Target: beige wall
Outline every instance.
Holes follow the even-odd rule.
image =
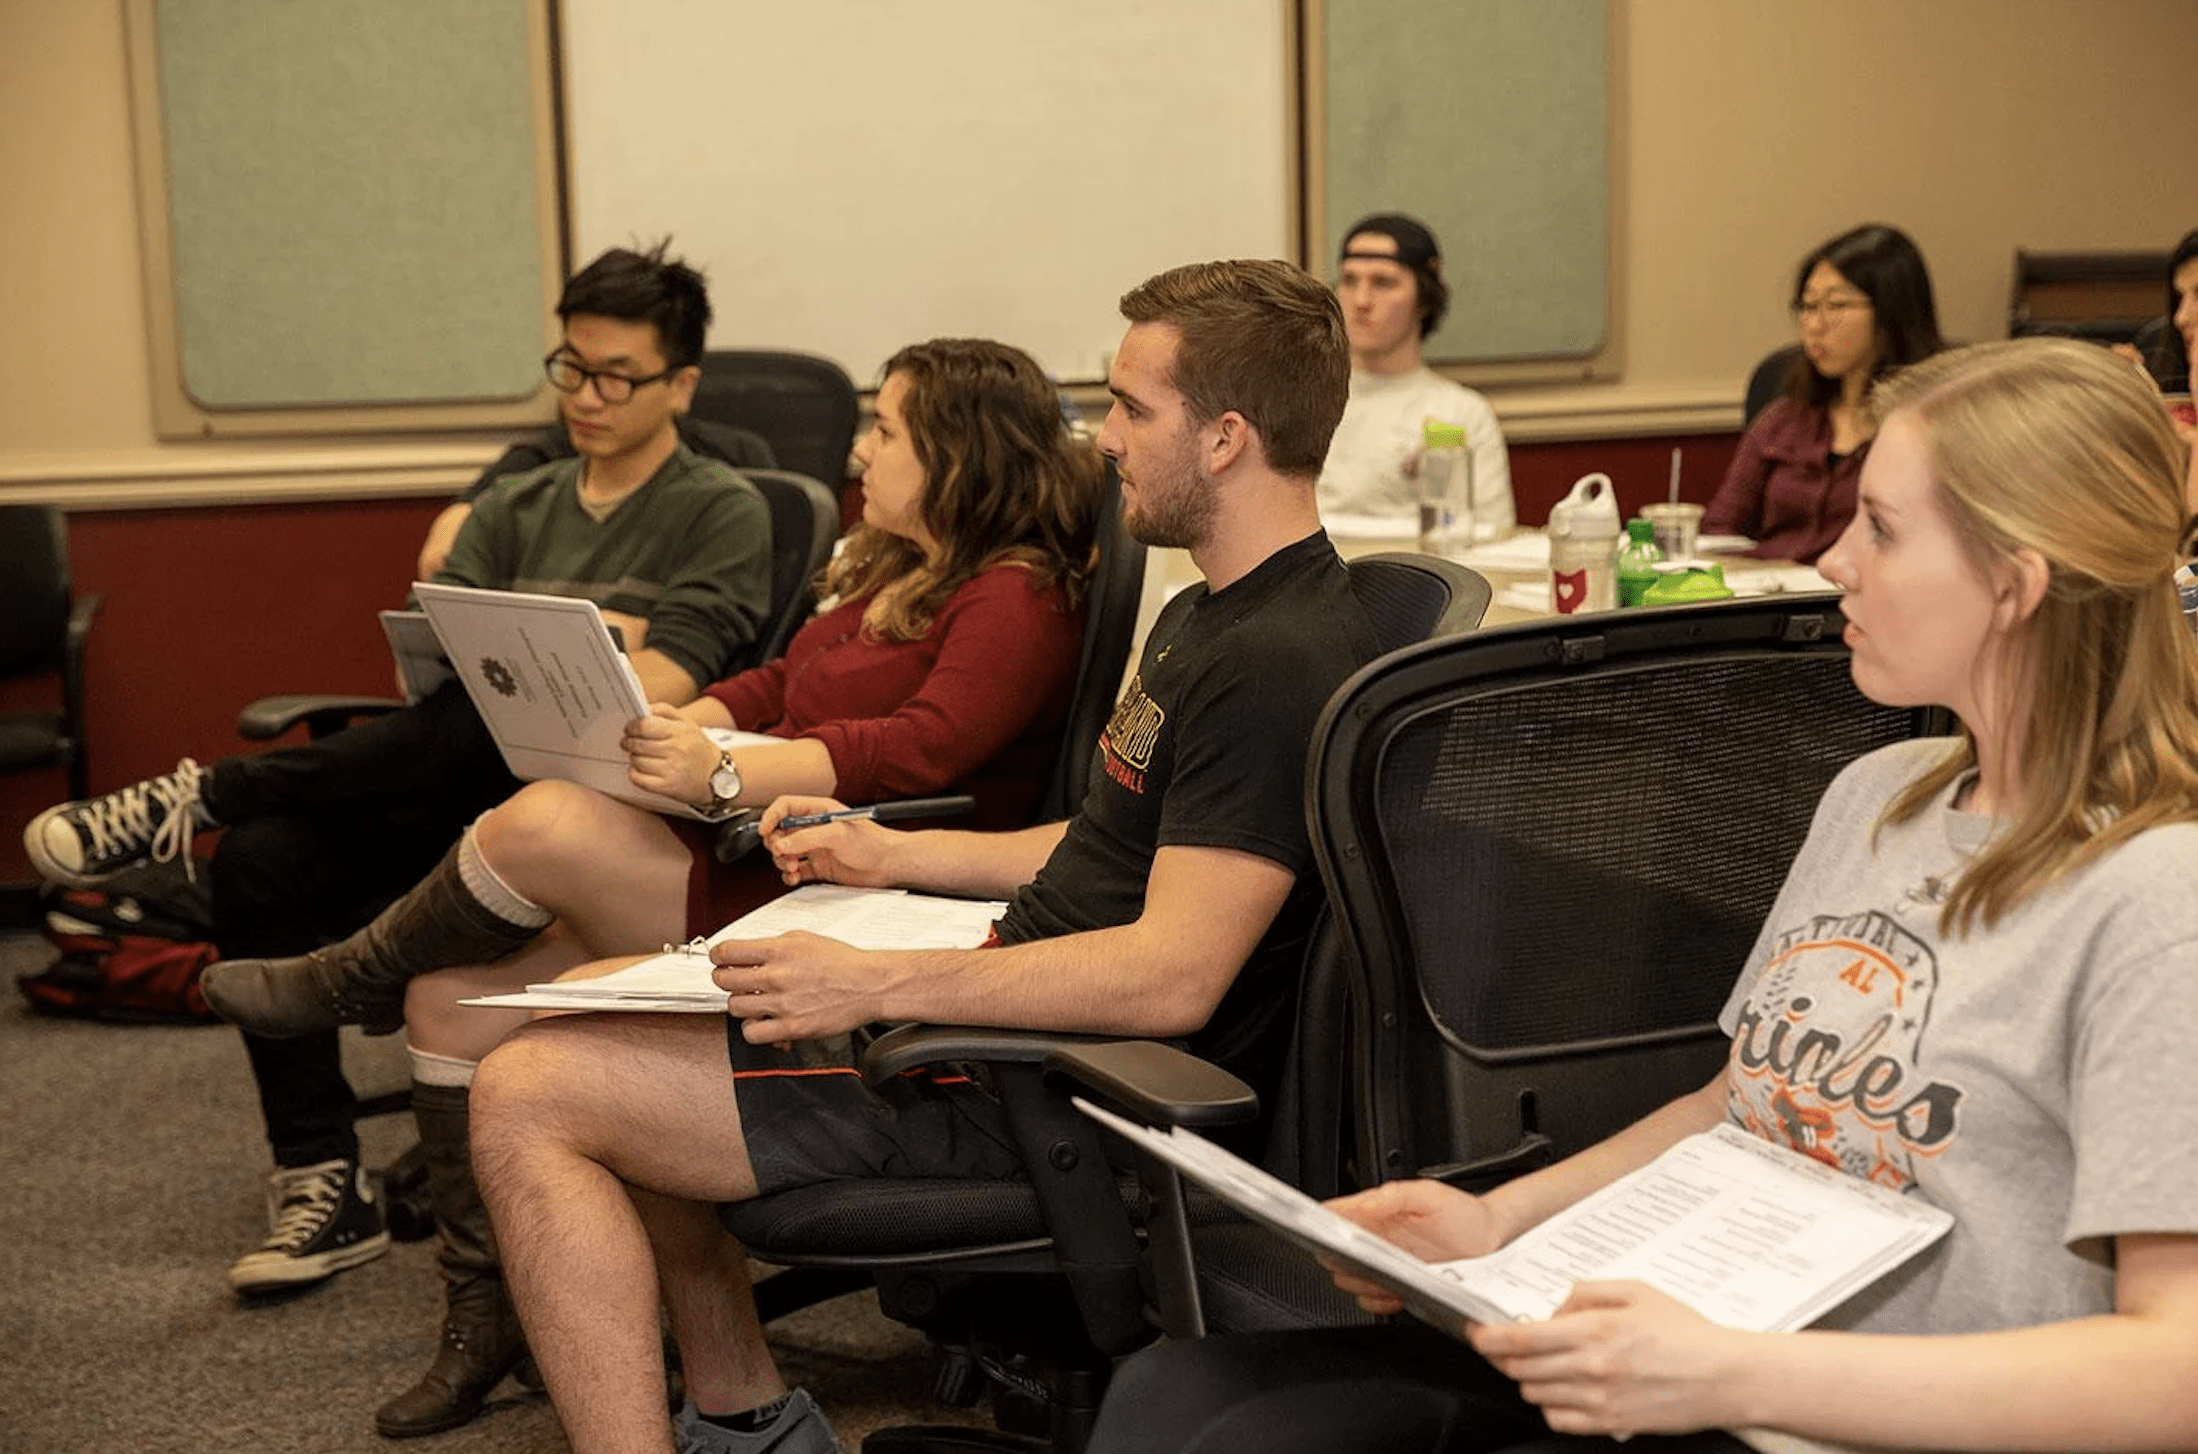
[[[1619,0],[1620,317],[1627,377],[1613,386],[1501,395],[1497,402],[1516,437],[1727,427],[1744,370],[1789,333],[1783,308],[1795,258],[1818,240],[1860,220],[1892,220],[1914,233],[1933,265],[1948,333],[1978,339],[2002,332],[2014,249],[2163,248],[2198,221],[2198,182],[2186,142],[2198,132],[2198,94],[2186,72],[2198,48],[2198,5],[2188,0]],[[0,354],[0,494],[102,503],[182,497],[436,492],[463,480],[496,444],[476,437],[252,444],[159,444],[150,431],[119,0],[0,0],[0,312],[10,335]]]
[[[355,440],[163,444],[153,436],[121,0],[0,0],[0,315],[8,339],[0,349],[0,498],[53,499],[75,504],[117,504],[236,498],[311,498],[360,491],[386,495],[450,492],[470,479],[500,445],[482,436],[407,436],[361,443]]]
[[[1711,382],[1733,390],[1742,371],[1791,331],[1784,309],[1800,254],[1860,221],[1890,221],[1914,235],[1932,268],[1946,334],[1965,341],[2004,336],[2014,250],[2166,249],[2198,222],[2198,93],[2190,69],[2198,50],[2198,4],[2177,0],[1634,0],[1624,6],[1627,249],[1622,269],[1628,378],[1645,383]]]

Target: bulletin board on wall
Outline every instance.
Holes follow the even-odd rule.
[[[556,338],[551,314],[564,272],[550,0],[292,0],[127,0],[127,20],[157,429],[165,437],[504,427],[553,417],[539,359]]]
[[[1452,299],[1447,319],[1427,341],[1427,357],[1477,381],[1539,381],[1615,377],[1613,261],[1617,241],[1612,84],[1617,36],[1610,0],[1305,0],[1306,235],[1316,268],[1333,268],[1346,227],[1368,213],[1403,212],[1424,220],[1439,238]]]
[[[1153,272],[1196,259],[1291,256],[1296,225],[1294,0],[1112,0],[1096,5],[967,0],[893,4],[864,0],[565,0],[562,5],[575,255],[662,237],[706,272],[716,310],[712,346],[800,349],[835,359],[866,387],[898,346],[938,335],[984,335],[1024,347],[1063,382],[1099,380],[1122,331],[1118,298]]]

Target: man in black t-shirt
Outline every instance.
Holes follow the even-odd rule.
[[[693,1404],[678,1416],[682,1449],[826,1450],[837,1447],[805,1392],[788,1393],[763,1346],[741,1258],[719,1232],[712,1204],[827,1178],[885,1175],[1001,1177],[1021,1165],[997,1105],[973,1086],[905,1080],[874,1094],[827,1049],[873,1021],[926,1021],[1182,1038],[1270,1092],[1303,941],[1318,901],[1301,797],[1312,725],[1332,690],[1376,649],[1343,567],[1321,529],[1312,489],[1349,388],[1346,334],[1332,292],[1286,263],[1234,262],[1181,267],[1147,281],[1121,301],[1129,324],[1108,381],[1115,400],[1098,445],[1119,467],[1126,528],[1145,543],[1187,549],[1205,579],[1163,609],[1096,754],[1088,796],[1075,820],[1014,833],[898,832],[861,821],[776,832],[780,817],[839,806],[824,799],[782,799],[765,813],[766,841],[787,881],[888,885],[1013,901],[985,950],[868,952],[806,933],[720,945],[713,955],[734,1019],[585,1015],[531,1025],[484,1062],[473,1086],[473,1153],[527,1332],[576,1451],[661,1447],[661,1355],[655,1315],[658,1288],[670,1305]]]

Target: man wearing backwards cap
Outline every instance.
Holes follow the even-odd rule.
[[[1476,520],[1485,534],[1507,532],[1515,520],[1505,445],[1494,413],[1481,395],[1430,370],[1422,358],[1422,341],[1441,321],[1449,299],[1436,238],[1421,222],[1400,214],[1376,214],[1360,220],[1344,235],[1336,291],[1344,313],[1352,365],[1349,401],[1317,485],[1322,515],[1417,516],[1417,470],[1424,424],[1431,419],[1464,427],[1472,461]]]

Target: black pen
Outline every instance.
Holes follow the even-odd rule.
[[[973,811],[974,798],[966,794],[949,796],[893,801],[820,813],[791,815],[780,819],[776,827],[781,831],[805,828],[841,821],[868,820],[887,822],[912,818],[953,815]]]

